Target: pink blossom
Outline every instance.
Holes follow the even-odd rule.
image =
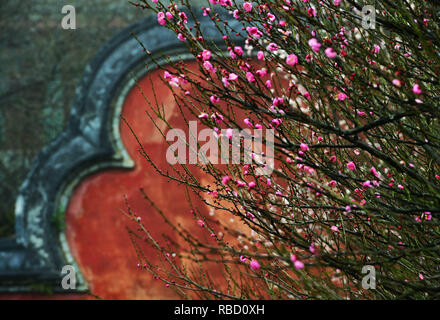
[[[255,72],[257,73],[259,77],[263,77],[267,75],[267,70],[264,68],[260,69]]]
[[[401,81],[397,79],[393,79],[392,81],[393,85],[398,86],[396,87],[401,87]]]
[[[182,22],[187,23],[187,16],[184,12],[180,12],[179,15],[179,17],[184,21]]]
[[[240,261],[243,262],[247,261],[247,258],[244,256],[240,256]]]
[[[309,146],[307,144],[303,143],[301,143],[300,146],[301,150],[305,152],[305,151],[309,150]]]
[[[234,48],[234,52],[239,56],[241,56],[243,54],[243,50],[241,46],[235,46]]]
[[[197,223],[200,227],[204,227],[205,224],[203,220],[199,219],[198,221],[197,219]]]
[[[338,95],[338,99],[341,101],[343,101],[349,97],[344,93],[339,93]]]
[[[246,217],[250,219],[250,220],[254,220],[255,217],[252,213],[248,212],[247,211]]]
[[[255,78],[253,74],[251,72],[247,72],[246,75],[247,80],[250,82],[255,82]]]
[[[263,51],[258,51],[257,55],[257,59],[260,60],[264,60],[265,55],[264,55]]]
[[[262,32],[256,27],[247,27],[247,29],[246,29],[249,35],[257,39],[258,39],[262,36]]]
[[[342,1],[343,0],[333,0],[333,2],[335,6],[339,6]]]
[[[347,164],[347,168],[352,171],[354,171],[356,168],[356,164],[355,166],[354,162],[350,162],[348,163]]]
[[[228,79],[228,80],[233,81],[237,80],[238,79],[238,75],[234,73],[230,73]]]
[[[164,78],[168,80],[172,78],[172,75],[167,71],[165,71],[164,74]]]
[[[295,54],[291,54],[286,58],[286,62],[288,65],[292,65],[292,66],[297,64],[298,63],[298,59],[296,55]]]
[[[207,113],[203,113],[199,115],[198,118],[203,119],[207,119],[209,117]]]
[[[249,127],[252,128],[253,126],[251,122],[248,118],[246,118],[242,121]]]
[[[229,87],[230,84],[227,78],[226,77],[222,77],[222,81],[225,87]]]
[[[186,38],[181,34],[183,33],[179,33],[178,36],[177,36],[180,41],[186,41]]]
[[[331,180],[331,182],[330,180],[328,184],[332,187],[336,187],[337,183],[335,180]]]
[[[242,187],[246,186],[246,183],[238,180],[237,182],[236,182],[238,187]]]
[[[274,119],[270,122],[273,124],[277,127],[280,125],[281,125],[281,119]]]
[[[319,52],[319,51],[321,47],[321,42],[320,44],[316,38],[311,38],[308,42],[308,44],[313,48],[311,49],[315,52]]]
[[[203,50],[202,54],[200,55],[202,55],[202,59],[205,60],[209,60],[211,57],[211,51],[209,50]]]
[[[275,106],[279,106],[277,105],[283,104],[284,100],[282,97],[277,97],[273,99],[273,105]]]
[[[218,103],[220,100],[221,99],[214,95],[210,97],[210,101],[213,103]]]
[[[290,258],[291,262],[295,265],[294,266],[297,270],[305,268],[304,267],[304,263],[298,260],[297,259],[295,255],[293,254],[291,254]],[[311,245],[311,249],[312,247],[314,245]],[[314,248],[313,249],[314,251]]]
[[[364,184],[361,184],[365,187],[370,188],[372,187],[371,181],[369,180],[366,181],[362,183]]]
[[[232,6],[232,1],[230,0],[220,0],[220,4],[223,6],[227,7]]]
[[[276,19],[275,15],[271,14],[273,13],[268,13],[267,16],[270,22],[272,22]]]
[[[336,58],[337,54],[333,49],[333,48],[330,47],[325,50],[325,54],[326,54],[328,58],[332,59]]]
[[[375,54],[379,53],[381,48],[379,47],[381,46],[375,45],[374,48],[374,54]]]
[[[377,178],[379,178],[379,175],[375,167],[371,167],[370,172]]]
[[[165,15],[163,12],[158,12],[157,15],[157,20],[160,25],[164,25],[166,24]]]
[[[244,2],[243,5],[244,10],[247,12],[253,11],[252,10],[252,3],[250,2]]]
[[[233,130],[232,128],[228,128],[226,131],[225,135],[228,139],[232,139],[233,135]]]
[[[252,181],[253,182],[249,182],[248,187],[250,189],[255,187],[256,185],[256,183]]]
[[[432,219],[432,215],[431,212],[427,212],[429,211],[425,212],[424,212],[421,217],[426,220],[429,221]]]
[[[175,77],[174,78],[173,76],[169,82],[170,85],[177,87],[179,86],[179,80],[180,82],[179,78]]]
[[[419,95],[423,92],[422,91],[419,85],[417,84],[416,83],[413,87],[412,91],[416,94]]]
[[[278,48],[277,44],[273,43],[269,43],[269,45],[267,47],[268,50],[273,51],[277,51],[278,49]]]
[[[339,230],[340,229],[336,226],[332,226],[331,228],[332,232],[338,232]]]
[[[306,90],[303,94],[304,97],[309,100],[311,97],[310,93],[307,91]]]
[[[231,178],[228,176],[224,176],[222,179],[222,184],[225,185],[226,185]]]
[[[250,267],[252,270],[256,270],[260,269],[260,265],[257,260],[252,259],[250,263]]]
[[[205,61],[203,64],[204,68],[210,72],[212,73],[216,73],[217,69],[213,67],[213,66],[209,61]]]
[[[316,10],[313,8],[309,8],[307,11],[309,15],[309,16],[314,17],[316,17],[317,13],[316,15]]]
[[[272,87],[272,85],[271,80],[267,80],[265,83],[266,87],[269,89],[273,88]]]
[[[300,270],[298,269],[303,269],[304,267],[304,263],[298,260],[294,262],[294,265],[295,269]]]

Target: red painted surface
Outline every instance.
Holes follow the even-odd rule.
[[[74,192],[66,212],[66,234],[71,251],[88,283],[93,294],[104,299],[170,299],[179,298],[172,289],[164,286],[163,282],[154,280],[149,272],[137,268],[138,260],[127,230],[126,225],[136,230],[136,224],[121,213],[121,209],[126,211],[125,195],[132,210],[141,217],[144,224],[151,232],[153,236],[158,237],[169,230],[158,214],[154,212],[139,190],[141,187],[165,213],[172,213],[173,221],[194,229],[196,224],[185,199],[184,189],[175,183],[170,183],[153,169],[138,152],[140,146],[127,126],[121,121],[120,127],[122,143],[135,163],[135,168],[131,170],[115,169],[98,172],[88,177],[79,184]],[[135,86],[128,95],[124,104],[122,113],[134,131],[142,145],[161,168],[170,168],[166,160],[166,150],[168,146],[145,112],[149,107],[139,89]],[[154,84],[159,104],[163,103],[169,121],[176,127],[184,129],[188,128],[181,115],[168,87],[160,81],[164,71],[155,71],[144,77],[139,84],[147,98],[154,102],[154,95],[151,89],[150,76]],[[48,295],[44,294],[0,294],[0,299],[95,299],[90,295],[64,294]],[[144,247],[144,252],[153,262],[157,260],[155,251],[149,247]],[[203,208],[201,202],[196,200],[195,204]],[[164,130],[164,125],[155,121]]]
[[[66,234],[72,253],[88,283],[93,294],[104,299],[170,299],[179,298],[172,289],[164,286],[163,282],[154,280],[149,272],[137,268],[138,259],[125,226],[136,229],[136,224],[128,219],[120,210],[126,211],[125,195],[131,208],[142,220],[147,229],[156,237],[169,232],[169,228],[143,197],[139,189],[143,188],[156,204],[160,208],[175,222],[179,223],[194,234],[201,234],[201,230],[197,225],[193,216],[190,212],[183,187],[160,176],[139,153],[139,144],[127,126],[121,122],[121,139],[130,156],[135,161],[135,168],[131,170],[112,169],[93,174],[80,183],[74,192],[66,212]],[[136,134],[143,147],[159,167],[165,170],[171,168],[165,159],[168,146],[145,112],[149,107],[139,89],[135,86],[128,95],[124,104],[122,113]],[[155,93],[159,104],[163,103],[167,120],[176,128],[180,128],[187,132],[188,125],[184,121],[169,89],[160,79],[163,75],[163,71],[154,71],[138,82],[144,94],[155,105],[153,92],[151,88],[151,79],[154,84]],[[87,295],[62,295],[14,294],[0,296],[9,299],[95,299]],[[144,253],[153,263],[158,260],[156,251],[144,245]],[[199,200],[193,197],[193,204],[206,213],[208,208]],[[195,173],[196,178],[205,183],[210,183],[205,176]],[[197,67],[196,63],[190,63],[186,65],[195,71]],[[165,125],[159,121],[153,121],[163,129]]]
[[[141,187],[165,213],[171,213],[174,221],[195,229],[194,218],[189,212],[183,188],[175,183],[171,183],[159,175],[145,159],[138,153],[139,145],[127,125],[121,122],[121,139],[130,156],[135,162],[135,168],[131,170],[110,170],[94,174],[86,179],[79,185],[71,199],[66,215],[67,228],[66,235],[73,254],[85,277],[89,283],[92,293],[105,299],[166,299],[179,298],[172,289],[165,287],[163,283],[153,279],[149,272],[136,268],[138,261],[126,228],[127,224],[133,229],[137,226],[121,213],[121,209],[126,211],[125,194],[131,208],[142,220],[153,236],[158,237],[169,230],[159,215],[152,209],[139,190]],[[148,105],[138,88],[133,88],[126,99],[122,113],[136,134],[143,147],[151,156],[153,161],[162,168],[169,168],[166,158],[166,150],[168,146],[145,112]],[[148,100],[155,101],[149,77],[152,77],[159,104],[164,104],[167,119],[176,127],[184,129],[187,127],[167,86],[160,81],[164,71],[155,71],[141,80],[140,85]],[[156,251],[149,247],[144,247],[146,256],[155,261]],[[162,129],[166,128],[162,123],[155,121]],[[195,202],[201,207],[201,202]]]

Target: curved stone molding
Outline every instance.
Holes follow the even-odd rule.
[[[66,292],[61,287],[61,268],[68,263],[76,268],[77,287],[75,291],[88,291],[87,284],[72,256],[63,231],[53,221],[61,215],[62,220],[72,192],[84,177],[98,170],[114,167],[121,168],[131,168],[133,164],[119,139],[119,117],[126,94],[134,84],[133,77],[139,77],[148,72],[148,56],[142,51],[138,42],[129,32],[133,32],[144,45],[158,60],[161,55],[171,56],[172,60],[193,59],[184,44],[176,38],[175,34],[158,25],[155,19],[139,21],[126,29],[106,44],[98,53],[86,69],[81,83],[76,92],[76,98],[65,131],[56,139],[44,148],[34,161],[30,171],[20,189],[15,211],[16,221],[15,239],[0,239],[0,292],[24,292],[43,287],[55,292]],[[200,16],[199,20],[206,38],[218,45],[224,43],[209,17]],[[241,25],[235,20],[230,20],[230,26],[237,30],[241,30]]]

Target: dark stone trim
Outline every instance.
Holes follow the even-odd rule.
[[[61,287],[61,268],[68,263],[76,267],[77,287],[76,292],[87,291],[89,287],[72,257],[63,232],[58,229],[51,221],[55,214],[64,214],[71,193],[84,177],[98,170],[111,167],[130,168],[133,164],[118,140],[120,134],[114,124],[119,122],[119,110],[115,110],[118,96],[130,82],[132,70],[139,76],[148,72],[144,65],[150,58],[142,52],[139,44],[129,33],[134,32],[145,47],[158,57],[162,55],[171,55],[174,60],[191,58],[185,45],[170,31],[158,25],[154,19],[141,21],[127,28],[102,47],[86,69],[81,83],[77,89],[74,104],[65,130],[54,141],[47,145],[35,159],[27,176],[20,189],[16,202],[16,231],[14,239],[4,238],[0,239],[0,292],[29,292],[43,286],[53,292],[65,292]],[[224,43],[209,17],[199,16],[205,37],[219,44]],[[237,30],[241,30],[241,24],[234,20],[229,20],[230,24]]]

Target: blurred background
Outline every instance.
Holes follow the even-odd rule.
[[[14,205],[18,190],[28,171],[33,159],[46,144],[62,132],[74,100],[75,90],[80,81],[86,66],[104,43],[127,26],[146,16],[146,12],[133,6],[126,0],[72,0],[68,1],[52,0],[0,0],[0,237],[14,237]],[[64,16],[61,11],[63,6],[68,4],[73,5],[76,10],[76,30],[65,30],[61,28],[61,21]]]

